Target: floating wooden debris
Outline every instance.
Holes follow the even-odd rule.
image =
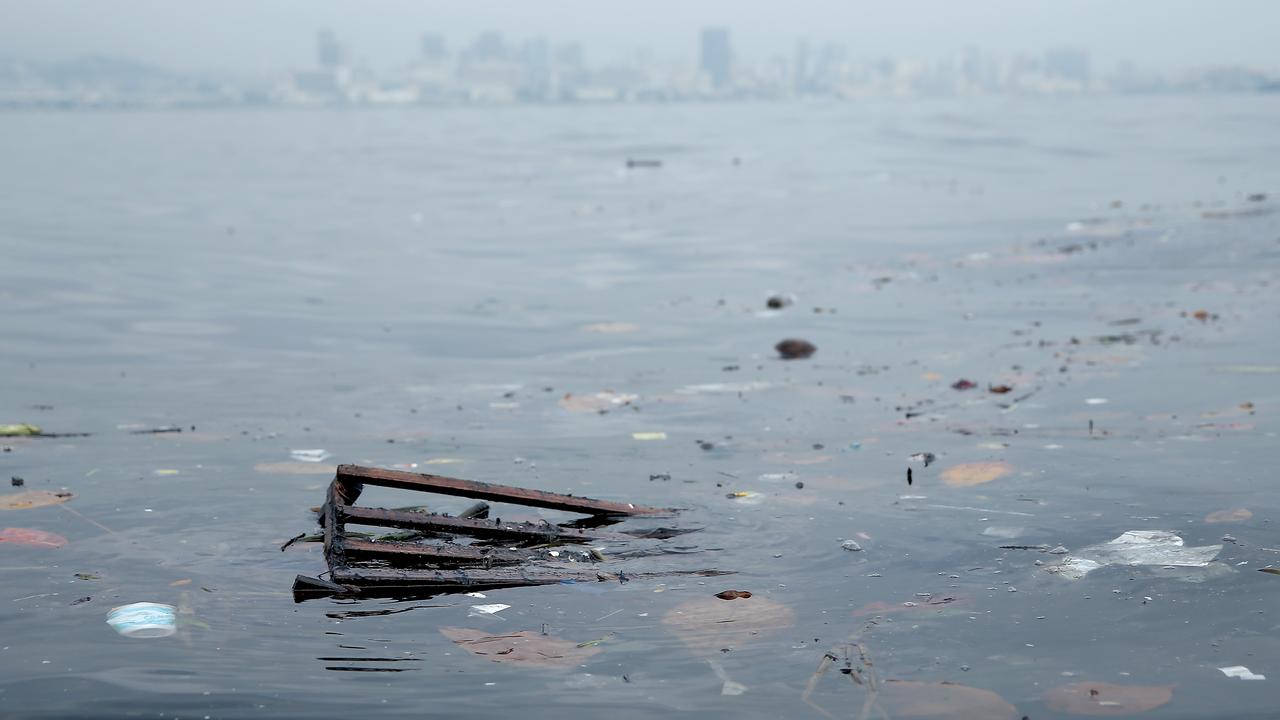
[[[576,550],[563,545],[597,542],[627,542],[638,538],[662,540],[695,530],[661,528],[613,533],[594,528],[630,517],[674,516],[675,510],[575,496],[434,475],[340,464],[319,513],[329,574],[328,580],[299,575],[294,584],[295,600],[325,596],[421,596],[480,589],[578,582],[625,581],[642,577],[677,574],[722,575],[722,571],[706,570],[653,573],[608,572],[591,567],[605,559],[596,549]],[[473,506],[459,516],[354,506],[366,485],[418,491],[579,513],[589,516],[570,524],[507,522],[486,519],[488,506]],[[347,523],[404,529],[414,541],[364,539],[346,531]],[[503,547],[481,544],[458,544],[448,540],[461,535],[483,542],[503,542]]]

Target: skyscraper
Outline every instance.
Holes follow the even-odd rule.
[[[331,30],[322,30],[317,35],[317,59],[320,66],[326,68],[334,68],[342,64],[342,50]]]
[[[701,59],[700,68],[710,79],[713,87],[717,89],[729,88],[731,81],[731,48],[728,28],[718,27],[703,28],[701,35]]]
[[[447,56],[445,37],[439,34],[428,33],[421,36],[420,48],[423,59],[434,62],[438,62],[444,60]]]

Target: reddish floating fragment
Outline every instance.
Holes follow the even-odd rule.
[[[6,528],[0,531],[0,542],[8,542],[35,547],[57,548],[66,545],[69,541],[64,537],[53,533],[27,528]]]

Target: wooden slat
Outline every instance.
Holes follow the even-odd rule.
[[[339,465],[336,476],[337,480],[466,497],[495,502],[501,502],[573,512],[602,515],[670,515],[674,510],[602,500],[434,475],[350,465]]]
[[[337,480],[329,484],[326,494],[326,500],[322,508],[322,522],[324,537],[324,553],[327,564],[332,569],[345,565],[345,555],[343,549],[342,521],[339,515],[339,509],[342,505],[341,498],[341,489]]]
[[[451,533],[481,538],[541,542],[557,541],[568,542],[625,541],[635,539],[627,535],[549,525],[538,525],[530,523],[504,523],[498,524],[493,521],[461,518],[423,513],[351,506],[339,506],[337,519],[342,522],[436,532]]]
[[[371,569],[345,567],[332,570],[331,577],[335,583],[356,586],[395,586],[413,589],[432,588],[456,589],[461,588],[509,587],[556,584],[566,581],[583,582],[593,582],[615,580],[613,575],[591,571],[567,571],[541,572],[516,569],[460,570],[399,570],[375,568]]]
[[[343,543],[347,556],[369,556],[404,559],[410,558],[422,561],[446,564],[478,564],[487,562],[497,565],[514,564],[543,559],[537,551],[525,551],[446,544],[422,544],[388,541],[370,541],[346,538]]]

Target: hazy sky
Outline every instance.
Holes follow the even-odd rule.
[[[700,26],[717,23],[730,27],[737,54],[761,60],[772,54],[790,54],[798,37],[845,43],[855,58],[902,57],[943,58],[971,45],[1001,55],[1056,46],[1080,47],[1092,51],[1095,67],[1106,70],[1122,60],[1161,69],[1218,63],[1238,63],[1280,68],[1280,0],[795,0],[768,2],[749,0],[362,0],[0,0],[0,54],[52,60],[90,53],[121,55],[177,69],[255,73],[313,64],[315,30],[330,27],[354,54],[380,69],[401,64],[416,52],[418,36],[427,31],[443,33],[454,50],[485,28],[501,30],[511,39],[543,34],[553,41],[583,41],[590,63],[634,57],[638,48],[649,47],[660,57],[693,58]]]

